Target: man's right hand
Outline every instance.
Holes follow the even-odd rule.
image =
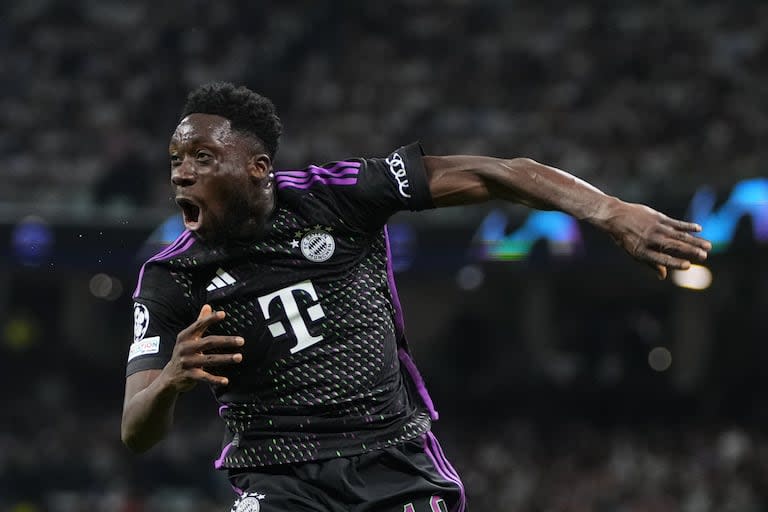
[[[213,311],[210,305],[205,304],[202,308],[197,320],[178,334],[172,357],[163,370],[170,386],[178,392],[188,391],[201,381],[214,385],[223,386],[228,384],[228,378],[213,374],[207,371],[213,367],[235,364],[242,361],[242,355],[238,350],[244,345],[244,339],[239,336],[212,335],[204,336],[205,332],[209,327],[225,318],[225,311]]]

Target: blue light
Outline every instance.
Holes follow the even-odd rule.
[[[182,214],[174,214],[168,218],[152,232],[147,241],[147,243],[155,245],[167,245],[175,240],[185,231]]]
[[[52,231],[48,225],[42,218],[34,216],[30,216],[21,220],[14,228],[12,234],[12,245],[19,260],[23,265],[34,266],[40,265],[46,258],[49,254],[53,243],[53,235]]]
[[[716,199],[715,191],[708,187],[702,187],[695,194],[691,202],[690,211],[692,220],[702,226],[701,236],[711,241],[713,245],[713,252],[720,252],[727,248],[732,242],[739,222],[745,215],[749,215],[752,220],[754,240],[763,243],[768,241],[768,178],[754,178],[741,181],[734,186],[728,199],[718,210],[713,210]]]
[[[485,218],[479,228],[477,237],[482,245],[483,249],[482,259],[491,260],[519,260],[528,256],[536,242],[543,239],[548,241],[549,246],[553,253],[564,254],[571,254],[576,246],[581,240],[581,235],[577,221],[572,217],[561,212],[549,211],[536,211],[531,213],[521,227],[509,235],[505,235],[508,222],[507,215],[498,210],[493,210]]]

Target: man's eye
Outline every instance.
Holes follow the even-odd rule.
[[[170,157],[170,161],[172,165],[177,165],[181,162],[181,158],[177,155],[171,155]]]
[[[211,156],[209,153],[205,152],[198,152],[197,154],[197,158],[200,160],[206,160],[211,158]]]

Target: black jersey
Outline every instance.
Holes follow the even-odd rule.
[[[227,313],[225,319],[208,329],[208,334],[241,335],[245,340],[242,363],[213,370],[229,378],[229,386],[213,388],[226,429],[222,453],[215,465],[221,468],[246,468],[314,460],[362,453],[411,439],[428,431],[436,413],[405,347],[400,310],[393,279],[385,223],[396,210],[433,208],[425,176],[420,145],[412,143],[381,159],[354,159],[296,170],[274,171],[278,202],[263,236],[249,244],[210,246],[188,231],[142,266],[134,298],[134,341],[130,348],[126,374],[148,369],[162,369],[169,360],[179,332],[194,321],[204,303]]]

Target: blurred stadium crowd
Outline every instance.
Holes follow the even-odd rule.
[[[565,422],[542,428],[529,420],[474,421],[468,417],[463,423],[437,427],[452,460],[462,473],[473,511],[578,512],[760,512],[768,506],[765,479],[768,472],[768,438],[762,433],[734,428],[673,425],[642,428],[602,428],[586,423]],[[218,512],[227,510],[235,496],[211,464],[221,427],[215,419],[187,418],[159,448],[137,460],[120,449],[114,435],[120,421],[113,409],[106,414],[76,414],[63,403],[60,411],[43,430],[37,427],[40,417],[28,417],[29,425],[19,424],[0,432],[0,510],[14,512]]]
[[[740,179],[765,173],[768,147],[768,4],[757,1],[586,2],[474,0],[363,2],[319,0],[280,2],[167,2],[100,0],[30,0],[0,4],[0,159],[4,181],[0,191],[0,212],[35,208],[90,217],[101,208],[155,212],[158,221],[170,211],[165,145],[188,89],[215,78],[244,83],[275,100],[286,128],[277,164],[285,167],[358,155],[380,155],[401,144],[420,139],[429,152],[529,156],[567,169],[614,193],[635,201],[686,192],[702,182],[725,187]],[[463,475],[474,511],[551,512],[750,512],[768,509],[768,437],[759,428],[665,423],[600,425],[587,419],[549,422],[545,427],[532,418],[500,415],[492,420],[451,412],[435,427],[450,457]],[[116,349],[92,348],[92,360],[46,346],[25,353],[3,345],[0,356],[9,368],[34,369],[32,382],[18,382],[22,372],[0,372],[1,398],[6,413],[0,429],[0,510],[16,512],[205,512],[228,509],[233,493],[211,466],[222,431],[207,395],[189,401],[177,431],[154,452],[136,459],[119,442],[120,408],[124,346],[114,341]],[[42,337],[58,339],[53,319]]]
[[[762,142],[768,135],[768,5],[759,1],[727,2],[540,2],[395,0],[391,2],[314,1],[270,2],[170,2],[95,0],[34,0],[2,4],[0,58],[5,71],[0,78],[0,147],[6,184],[0,191],[0,201],[49,203],[79,209],[115,200],[138,206],[167,205],[164,146],[188,90],[213,78],[244,83],[275,99],[287,129],[278,165],[288,166],[361,154],[378,155],[411,140],[421,139],[431,153],[459,152],[530,157],[565,168],[627,198],[644,199],[660,187],[691,189],[690,182],[726,183],[761,172],[768,150]]]

